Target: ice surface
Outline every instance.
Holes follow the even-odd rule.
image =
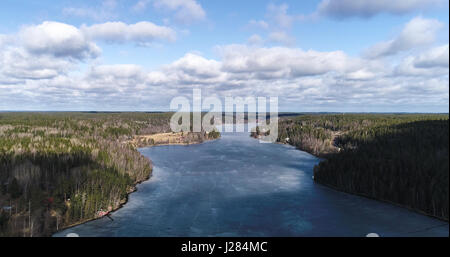
[[[449,236],[448,224],[392,205],[335,191],[314,183],[311,178],[313,166],[320,161],[313,156],[288,146],[277,144],[261,144],[246,133],[223,133],[221,139],[203,144],[186,146],[163,146],[141,149],[142,153],[151,158],[154,164],[153,178],[138,186],[138,191],[130,195],[129,202],[122,208],[112,214],[113,221],[107,218],[96,220],[59,232],[54,236],[65,236],[72,232],[82,236],[353,236],[364,237],[370,233],[375,233],[381,236]]]

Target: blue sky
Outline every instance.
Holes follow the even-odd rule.
[[[34,1],[4,0],[0,5],[0,110],[116,110],[129,111],[168,110],[171,98],[178,96],[189,96],[193,88],[200,88],[205,96],[279,96],[280,111],[305,111],[448,112],[448,35],[449,13],[448,1],[434,0],[387,1],[381,0],[256,1],[146,0]]]

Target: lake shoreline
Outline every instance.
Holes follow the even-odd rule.
[[[96,217],[77,222],[61,228],[50,235],[52,236],[65,230],[73,227],[91,222],[97,220],[104,218],[110,218],[105,216],[112,214],[117,211],[124,207],[129,200],[131,194],[138,191],[138,186],[141,184],[150,180],[152,176],[153,168],[152,164],[152,170],[149,175],[145,178],[141,180],[136,181],[131,188],[127,193],[125,197],[117,207],[108,212],[108,214],[100,217]],[[178,146],[183,146],[196,145],[205,143],[216,140],[220,138],[220,135],[219,138],[204,139],[197,141],[192,141],[188,143],[182,143],[176,142],[172,143],[152,144],[153,145],[142,146],[135,149],[140,153],[139,149],[154,147],[161,146],[167,146],[171,145]],[[141,155],[149,160],[153,164],[151,159],[141,154]]]
[[[335,191],[358,196],[373,200],[379,201],[385,203],[406,209],[414,213],[416,213],[445,222],[447,224],[441,224],[444,225],[448,225],[449,221],[439,217],[428,214],[427,213],[420,210],[416,209],[387,200],[375,198],[365,194],[349,192],[341,190],[331,185],[325,183],[321,183],[314,180],[314,182],[320,185],[322,185]]]
[[[406,209],[412,212],[416,213],[436,219],[447,223],[447,225],[449,224],[449,220],[444,219],[438,216],[435,216],[427,213],[418,209],[415,209],[411,207],[390,201],[388,200],[376,198],[371,196],[355,192],[351,192],[345,191],[331,185],[324,183],[319,182],[314,179],[314,176],[313,178],[313,182],[326,187],[336,191],[358,196],[373,200],[374,200],[386,203],[399,207]],[[320,159],[319,163],[327,159],[327,154],[321,154],[317,155],[305,149],[303,149],[288,143],[289,142],[273,142],[276,144],[286,145],[294,147],[297,150],[305,152],[314,156]],[[255,135],[251,134],[250,137],[255,138],[253,139],[259,140],[259,139],[258,135]]]

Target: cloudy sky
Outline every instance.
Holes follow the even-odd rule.
[[[305,1],[226,0],[107,0],[63,1],[2,0],[0,4],[0,110],[53,110],[144,111],[169,110],[170,99],[177,96],[191,96],[193,88],[200,88],[204,97],[247,96],[279,96],[279,111],[400,112],[449,112],[449,6],[447,0],[327,0]]]

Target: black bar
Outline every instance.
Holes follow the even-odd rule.
[[[187,238],[181,238],[0,238],[0,246],[5,247],[11,247],[14,242],[26,247],[14,247],[15,255],[28,251],[34,255],[37,249],[52,249],[61,248],[73,255],[90,256],[94,254],[104,256],[108,254],[117,254],[122,251],[127,252],[126,256],[172,256],[176,257],[205,256],[258,256],[262,257],[269,256],[300,256],[311,257],[328,255],[333,256],[339,254],[361,256],[386,256],[397,252],[402,254],[424,252],[429,253],[442,251],[447,253],[448,238],[299,238],[289,237],[269,238],[265,237],[257,238]],[[203,244],[203,251],[193,251],[193,245],[198,245]],[[208,251],[205,244],[214,245],[214,251]],[[187,244],[191,246],[190,251],[182,251]],[[66,252],[59,252],[59,256],[65,256]],[[233,244],[234,251],[229,250]],[[239,252],[236,247],[240,243]]]

